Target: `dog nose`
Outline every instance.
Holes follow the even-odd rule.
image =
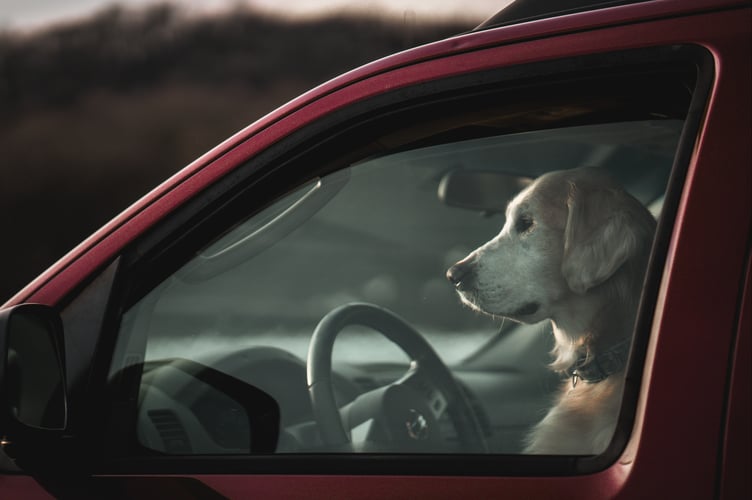
[[[447,279],[458,289],[466,289],[471,286],[474,276],[474,262],[469,259],[464,259],[450,267],[447,271],[446,274]]]

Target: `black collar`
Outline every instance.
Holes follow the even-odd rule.
[[[576,361],[566,372],[567,378],[571,378],[572,382],[572,388],[576,386],[578,381],[581,380],[588,384],[597,383],[604,380],[613,374],[623,370],[626,365],[628,357],[630,351],[631,339],[627,338],[619,342],[603,352],[599,352],[594,356],[588,351],[580,355]]]

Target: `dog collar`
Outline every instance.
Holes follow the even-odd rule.
[[[593,356],[588,352],[581,354],[576,361],[566,372],[567,377],[572,379],[572,387],[575,387],[580,379],[589,384],[601,382],[611,375],[620,371],[626,366],[631,344],[631,339],[624,339],[605,351],[599,352],[597,356]]]

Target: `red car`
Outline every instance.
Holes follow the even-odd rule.
[[[752,173],[750,78],[752,3],[732,0],[561,2],[556,13],[538,11],[535,2],[510,6],[474,31],[386,58],[330,81],[268,115],[197,160],[107,225],[5,304],[0,315],[0,497],[158,498],[750,498],[750,388]],[[635,297],[611,297],[612,311],[634,301],[634,315],[600,318],[606,330],[631,332],[616,352],[595,354],[601,376],[591,377],[592,358],[550,369],[558,319],[539,317],[540,302],[525,303],[514,313],[481,314],[464,303],[475,304],[457,268],[448,269],[497,234],[518,233],[524,253],[533,251],[522,237],[546,226],[535,218],[505,222],[507,202],[547,173],[584,166],[606,175],[653,220],[649,260]],[[560,394],[595,394],[613,376],[622,381],[609,414],[584,396],[571,422],[549,437],[559,448],[531,447],[531,436]],[[532,265],[494,269],[517,285],[493,292],[514,298],[530,293]],[[595,421],[605,424],[596,447],[581,432]],[[591,208],[590,216],[609,220],[617,215]],[[573,354],[589,341],[587,334],[570,345]],[[572,191],[556,210],[573,210]],[[511,218],[522,203],[516,200],[506,213]]]

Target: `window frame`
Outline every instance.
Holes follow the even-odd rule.
[[[218,234],[217,226],[229,227],[243,204],[251,203],[258,211],[295,186],[317,174],[324,174],[338,169],[330,163],[323,169],[299,170],[294,167],[306,155],[327,154],[327,141],[336,141],[349,132],[367,130],[393,113],[404,112],[403,104],[439,106],[448,101],[467,99],[468,92],[483,93],[499,85],[503,90],[530,85],[553,75],[559,77],[554,83],[547,82],[543,85],[556,87],[560,82],[610,69],[617,73],[630,74],[666,63],[693,65],[698,69],[693,92],[668,183],[662,216],[659,222],[636,323],[623,400],[616,433],[610,446],[603,454],[593,457],[571,456],[475,455],[334,454],[194,457],[188,456],[152,457],[130,455],[128,443],[104,438],[96,454],[102,458],[95,467],[95,473],[121,474],[126,473],[278,474],[389,474],[412,475],[564,476],[592,473],[606,468],[617,459],[629,438],[634,420],[648,341],[667,253],[687,170],[714,78],[713,59],[703,47],[689,45],[657,47],[570,58],[480,72],[411,86],[349,105],[294,133],[237,168],[172,214],[135,242],[123,254],[107,316],[105,331],[117,332],[122,314],[138,299],[190,258],[193,252]],[[94,376],[93,393],[103,397],[108,393],[107,378],[116,339],[114,335],[101,336]],[[112,407],[105,405],[97,412],[101,418],[90,435],[112,435],[113,429],[104,424]],[[344,167],[352,158],[347,155],[339,161]]]

